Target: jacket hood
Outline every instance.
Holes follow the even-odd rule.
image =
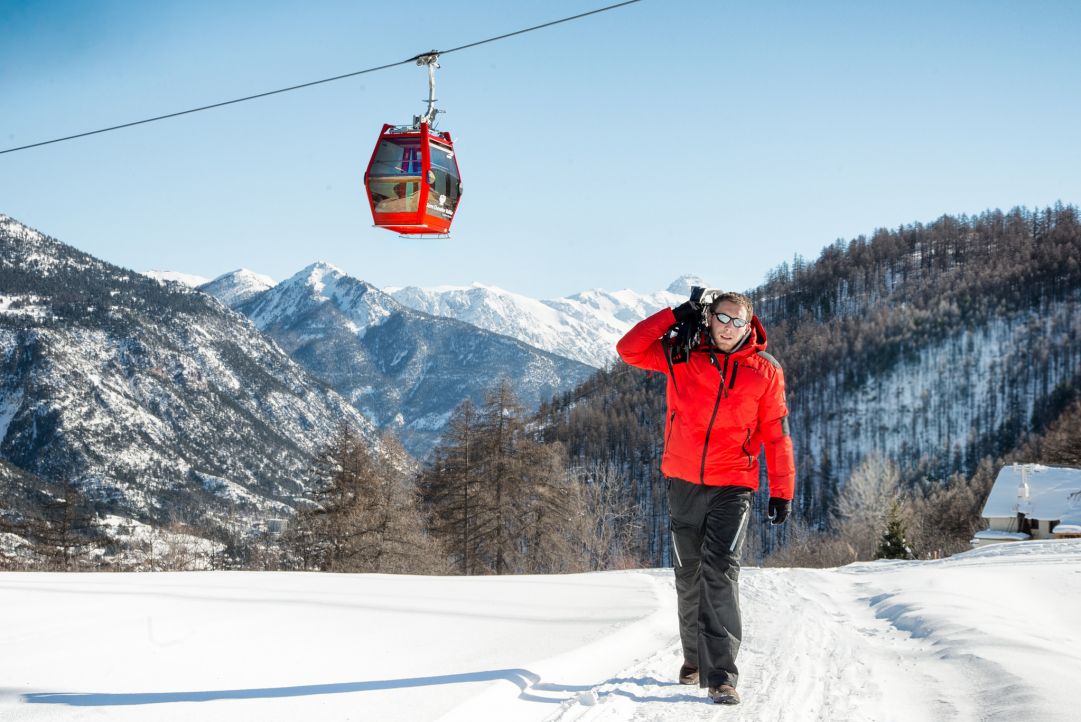
[[[751,320],[752,335],[744,345],[744,347],[750,346],[756,352],[765,350],[768,344],[766,333],[758,317],[754,315]]]

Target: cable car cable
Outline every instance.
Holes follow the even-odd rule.
[[[315,81],[245,97],[222,102],[127,123],[105,128],[0,151],[3,154],[80,138],[158,121],[252,100],[333,81],[386,69],[414,61],[411,59]]]
[[[443,55],[518,35],[578,19],[591,15],[607,11],[639,2],[641,0],[627,0],[627,1],[546,23],[529,28],[513,32],[450,49],[437,53]],[[420,54],[413,59],[420,58],[424,54]]]
[[[131,127],[266,97],[373,72],[384,70],[401,65],[412,63],[425,56],[447,54],[549,27],[640,2],[642,0],[627,0],[622,2],[517,31],[463,45],[443,51],[430,51],[416,55],[408,59],[345,74],[208,105],[68,136],[7,149],[0,150],[0,155]]]

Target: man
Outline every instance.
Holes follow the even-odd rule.
[[[626,364],[666,374],[667,415],[661,469],[667,478],[680,633],[685,659],[678,678],[682,684],[701,684],[715,703],[738,704],[738,670],[735,662],[742,636],[738,594],[740,556],[754,490],[759,482],[758,453],[764,444],[770,491],[768,513],[772,524],[782,524],[789,514],[794,490],[795,471],[781,366],[766,350],[766,335],[748,297],[737,293],[715,294],[703,322],[702,289],[694,288],[690,300],[672,310],[666,308],[635,325],[617,344],[617,351]]]

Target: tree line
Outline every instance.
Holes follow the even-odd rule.
[[[563,445],[546,441],[536,418],[521,405],[507,380],[493,385],[479,407],[467,399],[456,409],[444,439],[416,474],[409,473],[408,455],[393,436],[383,437],[379,456],[353,431],[343,426],[314,459],[304,482],[308,492],[292,518],[272,518],[244,533],[228,534],[179,522],[153,528],[119,529],[105,525],[105,510],[92,507],[73,482],[59,486],[67,496],[0,498],[0,529],[22,540],[15,550],[0,550],[0,563],[7,568],[81,570],[247,569],[467,575],[573,572],[638,566],[639,514],[614,464],[569,465]],[[23,484],[23,488],[47,482],[36,480]]]
[[[622,484],[610,466],[570,467],[562,444],[546,442],[533,418],[518,401],[509,382],[503,379],[490,389],[479,407],[467,399],[455,410],[443,438],[415,478],[393,472],[385,460],[375,464],[361,442],[344,431],[320,458],[311,507],[300,512],[282,544],[283,564],[295,568],[343,571],[446,573],[466,575],[571,572],[637,565],[631,546],[637,535],[635,508],[620,492]]]

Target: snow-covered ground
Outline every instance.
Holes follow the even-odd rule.
[[[745,626],[738,708],[711,705],[699,689],[673,683],[680,662],[670,570],[645,570],[562,576],[454,578],[283,573],[0,574],[0,720],[308,720],[548,720],[553,722],[639,720],[1075,720],[1077,683],[1081,676],[1081,540],[998,544],[940,561],[863,563],[832,570],[745,569],[741,578]]]

